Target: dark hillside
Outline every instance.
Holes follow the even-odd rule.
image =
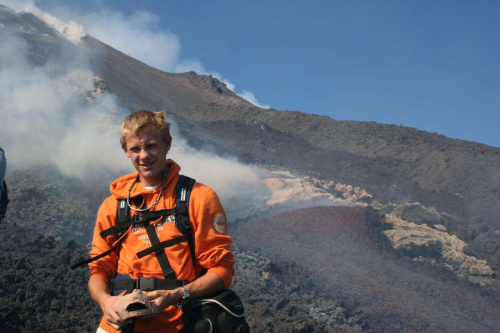
[[[176,115],[204,123],[202,128],[191,134],[201,136],[203,141],[213,142],[223,151],[228,151],[249,162],[270,163],[305,174],[328,180],[334,180],[363,188],[373,194],[376,200],[383,202],[397,202],[416,201],[457,217],[463,222],[455,228],[459,230],[474,229],[488,229],[500,227],[500,191],[500,149],[476,143],[452,139],[406,127],[365,122],[339,121],[326,117],[293,112],[287,112],[254,108],[231,108],[220,105],[210,105],[204,108],[184,109]],[[466,237],[464,232],[460,237]]]
[[[209,76],[200,76],[193,72],[174,74],[158,70],[120,52],[102,43],[88,35],[84,40],[84,46],[89,53],[92,65],[98,76],[105,79],[111,92],[117,95],[121,103],[131,110],[146,109],[159,110],[163,109],[169,111],[184,107],[192,107],[212,102],[222,103],[226,105],[242,105],[251,106],[249,102],[237,96],[218,80]]]
[[[37,166],[20,170],[16,170],[9,175],[8,182],[10,190],[9,197],[10,201],[7,216],[10,221],[27,230],[35,232],[61,240],[75,240],[84,245],[90,244],[98,208],[102,202],[109,194],[109,185],[96,175],[96,179],[88,179],[84,181],[62,175],[55,167],[43,166]],[[106,179],[114,179],[110,176],[102,176]]]
[[[17,226],[2,222],[2,232],[0,236],[0,332],[89,332],[94,331],[99,319],[99,310],[89,299],[87,288],[87,270],[71,271],[68,266],[74,262],[74,258],[85,256],[88,252],[74,242],[60,242],[51,237],[47,237],[25,231]]]
[[[237,155],[243,162],[270,165],[277,165],[297,173],[361,187],[373,194],[376,201],[387,202],[396,202],[417,201],[453,216],[449,229],[464,240],[472,240],[478,235],[498,227],[500,221],[495,213],[499,208],[496,189],[497,183],[496,163],[500,165],[500,159],[495,159],[495,149],[490,147],[490,156],[482,159],[476,156],[473,149],[469,151],[460,151],[460,144],[466,147],[472,144],[467,142],[454,141],[459,147],[445,149],[445,156],[442,152],[431,153],[432,144],[428,143],[414,156],[420,156],[426,160],[425,164],[434,163],[435,165],[425,165],[426,173],[418,173],[419,165],[415,162],[394,156],[371,156],[342,149],[329,149],[315,146],[303,138],[284,133],[258,121],[245,123],[236,121],[214,121],[200,124],[177,117],[178,122],[190,131],[182,131],[183,135],[188,138],[193,146],[200,148],[210,145],[221,155]],[[446,165],[446,159],[456,159],[454,164]],[[435,177],[433,185],[426,177]],[[427,133],[416,131],[424,136],[433,136]],[[465,164],[457,163],[461,157]],[[418,183],[425,183],[426,189]],[[480,174],[473,170],[481,170]]]
[[[288,283],[303,286],[313,283],[330,297],[347,306],[353,313],[362,312],[364,317],[364,329],[374,332],[421,332],[426,331],[449,332],[479,332],[494,331],[498,320],[497,313],[500,299],[498,290],[480,290],[442,270],[426,266],[395,254],[380,234],[382,217],[369,208],[331,207],[317,207],[277,214],[273,216],[240,223],[233,231],[236,243],[244,249],[259,252],[274,262],[295,264],[309,273],[310,280],[295,280],[291,277],[284,277]]]
[[[55,30],[33,15],[28,13],[17,14],[5,6],[0,5],[0,35],[2,41],[7,40],[15,35],[21,36],[26,44],[27,56],[34,66],[42,66],[48,63],[59,64],[70,61],[85,63],[85,60],[80,49],[66,39],[61,37]]]
[[[101,317],[100,309],[90,300],[87,289],[88,269],[82,268],[72,271],[68,267],[79,260],[88,256],[88,250],[73,241],[65,242],[31,232],[27,232],[7,220],[2,223],[3,232],[0,236],[0,332],[10,333],[31,332],[82,332],[94,332]],[[333,301],[317,299],[314,285],[304,288],[295,285],[283,285],[286,275],[301,276],[305,270],[289,265],[271,264],[266,258],[250,253],[242,252],[236,249],[235,254],[238,260],[236,267],[237,273],[232,288],[242,297],[249,322],[254,332],[359,332],[363,316],[351,314],[339,304]],[[263,272],[266,274],[265,281],[259,274]],[[311,305],[315,310],[310,313]]]

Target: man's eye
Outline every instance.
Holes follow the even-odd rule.
[[[138,148],[131,148],[130,151],[134,153],[137,153],[141,150]]]

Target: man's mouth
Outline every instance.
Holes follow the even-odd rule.
[[[141,167],[145,169],[147,169],[151,168],[154,164],[154,162],[150,162],[148,163],[144,163],[140,164]]]

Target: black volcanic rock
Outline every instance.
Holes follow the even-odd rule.
[[[418,203],[409,203],[407,204],[400,205],[393,210],[392,214],[397,217],[405,220],[413,222],[417,224],[422,224],[424,223],[431,226],[438,224],[444,224],[444,218],[437,212],[424,207]]]
[[[500,270],[500,229],[492,229],[478,237],[467,246],[464,250],[466,254],[480,258],[485,259],[489,262],[492,268],[499,272]]]
[[[100,179],[92,180],[88,178],[84,181],[62,175],[55,167],[45,166],[38,166],[14,171],[9,176],[9,208],[6,215],[9,220],[28,231],[36,232],[59,239],[70,240],[75,240],[84,245],[90,244],[97,210],[102,201],[109,195],[109,186]]]
[[[74,263],[74,258],[88,255],[88,251],[73,241],[65,242],[56,241],[53,237],[47,237],[25,231],[7,221],[3,221],[1,225],[3,231],[0,236],[0,332],[88,332],[95,331],[100,317],[100,309],[90,301],[87,288],[88,270],[70,271],[69,266]]]

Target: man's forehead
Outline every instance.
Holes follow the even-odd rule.
[[[161,140],[161,135],[160,131],[153,128],[146,128],[138,131],[134,134],[127,134],[126,137],[126,142],[129,143],[136,142],[134,143],[147,142],[156,141]]]

